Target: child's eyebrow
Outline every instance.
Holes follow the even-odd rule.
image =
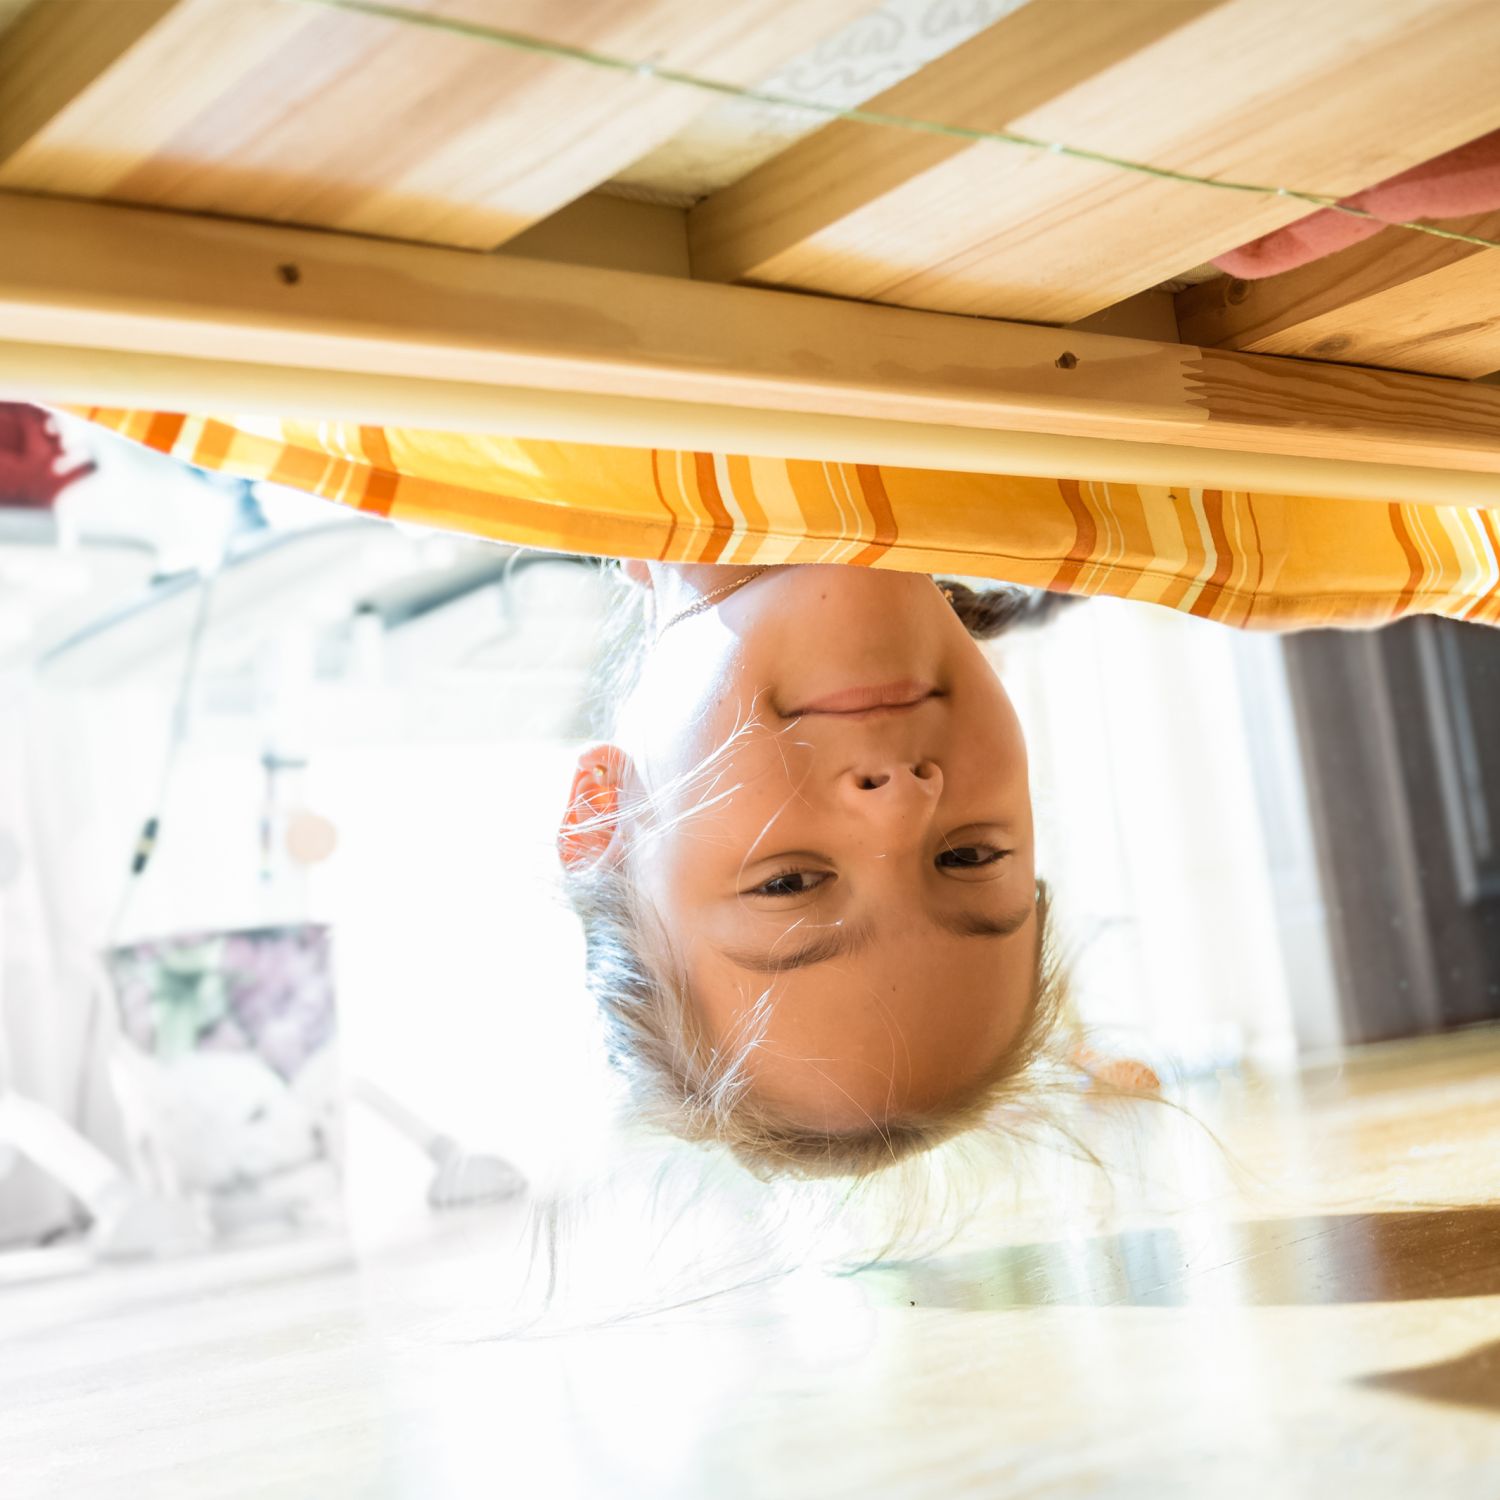
[[[868,925],[849,927],[841,926],[825,930],[797,948],[782,948],[776,945],[764,950],[729,948],[722,950],[724,956],[737,966],[759,973],[777,973],[801,968],[859,952],[868,945],[873,933]]]
[[[1008,937],[1020,929],[1036,910],[1035,899],[1029,899],[1011,911],[996,916],[986,913],[966,912],[936,917],[937,925],[956,935],[982,937]]]
[[[736,966],[758,973],[776,973],[799,969],[840,957],[849,957],[867,946],[873,934],[868,926],[829,930],[792,949],[771,948],[767,950],[727,948],[720,951]],[[938,926],[956,935],[979,938],[1008,938],[1026,924],[1036,909],[1035,898],[1027,898],[1026,902],[1010,911],[998,915],[976,912],[946,914],[935,919]]]

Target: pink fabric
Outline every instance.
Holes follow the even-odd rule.
[[[1374,220],[1361,219],[1326,208],[1214,259],[1213,265],[1231,275],[1248,281],[1296,268],[1372,236],[1387,224],[1413,220],[1454,218],[1500,209],[1500,131],[1496,131],[1390,178],[1340,202],[1376,215]]]
[[[64,471],[62,465],[66,456],[54,421],[46,411],[26,404],[0,402],[0,507],[49,509],[64,488],[96,469],[93,460],[85,460]]]

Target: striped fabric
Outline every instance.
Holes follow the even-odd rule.
[[[1238,627],[1285,631],[1316,627],[1366,628],[1423,612],[1500,625],[1500,510],[1022,477],[575,444],[390,427],[79,408],[77,414],[193,465],[307,490],[370,514],[538,548],[599,555],[732,564],[822,562],[988,577],[1043,589],[1144,600]]]

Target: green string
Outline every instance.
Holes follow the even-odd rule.
[[[973,142],[993,142],[1099,164],[1141,176],[1233,192],[1285,198],[1394,227],[1490,249],[1500,249],[1499,241],[1412,221],[1391,222],[1329,196],[1298,190],[1194,175],[1018,133],[962,126],[864,108],[829,105],[723,82],[644,61],[631,60],[505,30],[364,0],[296,0],[489,43],[512,51],[567,61],[689,88],[729,99],[806,112],[833,121],[848,121]]]

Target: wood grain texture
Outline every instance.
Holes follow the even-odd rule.
[[[1222,1155],[1193,1123],[1169,1129],[1161,1110],[1088,1127],[1114,1168],[1107,1181],[1056,1152],[978,1158],[970,1218],[944,1248],[845,1276],[824,1273],[821,1238],[804,1270],[680,1307],[606,1324],[604,1313],[644,1302],[629,1278],[643,1243],[678,1265],[690,1239],[702,1285],[745,1283],[758,1224],[744,1214],[731,1254],[709,1189],[675,1227],[623,1192],[596,1206],[589,1222],[616,1296],[562,1309],[541,1331],[516,1334],[515,1289],[525,1263],[514,1209],[410,1220],[380,1233],[255,1247],[162,1263],[88,1270],[65,1249],[19,1258],[0,1304],[0,1386],[7,1500],[309,1500],[465,1500],[506,1495],[673,1500],[781,1500],[1033,1497],[1044,1500],[1487,1497],[1500,1482],[1500,1212],[1491,1205],[1500,1050],[1494,1030],[1339,1055],[1326,1067],[1195,1087],[1181,1097],[1234,1155]]]
[[[7,123],[0,96],[0,186],[311,225],[475,248],[491,248],[581,195],[665,139],[712,101],[702,94],[637,77],[500,49],[478,41],[285,0],[44,0],[3,47],[17,97],[42,99]],[[413,7],[750,84],[863,9],[867,0],[810,0],[769,13],[761,0],[568,0],[413,0]],[[114,64],[52,77],[53,58],[91,25],[85,11],[108,18],[88,52]]]
[[[872,102],[872,108],[977,127],[1007,129],[1177,170],[1344,196],[1500,125],[1492,62],[1500,46],[1500,9],[1484,0],[1339,0],[1311,7],[1298,0],[1131,0],[1081,7],[1072,0],[1036,0]],[[1001,145],[905,136],[893,131],[836,122],[695,208],[689,221],[696,275],[794,287],[909,306],[1056,323],[1075,321],[1305,214],[1304,204],[1122,174],[1114,168]]]
[[[0,33],[2,33],[16,22],[31,3],[31,0],[0,0]]]
[[[1500,370],[1500,252],[1391,227],[1362,243],[1295,270],[1254,282],[1224,278],[1182,291],[1175,299],[1183,337],[1193,342],[1232,349],[1302,356],[1469,378]],[[1444,227],[1490,239],[1500,239],[1500,212],[1445,222]]]
[[[963,472],[1158,486],[1188,485],[1269,495],[1323,497],[1389,504],[1394,495],[1411,502],[1493,510],[1497,482],[1483,471],[1257,453],[1139,441],[1051,435],[992,428],[554,390],[405,376],[399,369],[332,370],[130,351],[26,343],[0,338],[0,399],[66,407],[214,413],[460,431],[572,443]]]
[[[13,340],[330,370],[396,370],[407,377],[1027,432],[1121,439],[1251,452],[1500,472],[1500,388],[1069,330],[1054,330],[640,274],[102,205],[13,196],[0,201],[0,328]]]
[[[6,27],[0,35],[0,164],[8,161],[84,91],[97,83],[109,69],[121,62],[172,10],[177,0],[71,0],[66,5],[39,0],[26,10],[0,16]]]

